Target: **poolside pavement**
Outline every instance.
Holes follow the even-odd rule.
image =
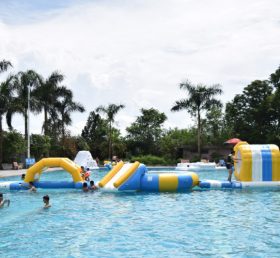
[[[16,170],[0,170],[0,178],[15,176],[21,176],[21,175],[26,173],[27,169],[20,169]],[[56,171],[62,169],[59,167],[55,167],[53,168],[49,168],[45,171],[44,172],[44,173],[49,172]]]

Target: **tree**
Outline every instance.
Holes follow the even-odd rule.
[[[269,81],[276,89],[280,88],[280,65],[277,70],[273,73],[270,76]]]
[[[10,128],[11,127],[11,123],[10,116],[7,114],[11,111],[11,107],[12,109],[14,104],[13,97],[14,99],[13,92],[14,94],[13,81],[14,77],[13,76],[9,76],[5,81],[0,84],[0,169],[2,169],[3,153],[3,133],[2,120],[4,115],[6,114],[7,122]],[[4,72],[5,71],[10,67],[12,66],[10,62],[5,60],[1,60],[3,61],[0,61],[0,73]]]
[[[193,130],[189,129],[183,129],[173,128],[175,129],[170,129],[166,131],[165,131],[160,139],[160,144],[159,144],[162,155],[167,159],[175,163],[178,158],[182,158],[183,157],[182,148],[184,145],[194,145],[194,147],[196,143],[194,139],[195,139],[195,135]]]
[[[49,153],[51,148],[51,141],[50,137],[43,135],[36,134],[32,134],[30,143],[31,154],[37,161],[44,157],[49,157]]]
[[[66,125],[70,125],[72,124],[71,113],[76,112],[82,112],[86,111],[82,104],[73,101],[73,94],[71,90],[66,88],[67,87],[58,87],[56,91],[56,95],[60,97],[58,99],[54,104],[55,109],[59,112],[60,118],[60,122],[62,135],[62,139],[66,138],[65,137],[65,127]]]
[[[3,147],[5,150],[4,154],[3,155],[3,160],[8,163],[12,163],[14,161],[20,162],[22,157],[23,156],[26,149],[26,145],[23,135],[18,132],[14,130],[13,130],[9,132],[4,132],[3,143]]]
[[[25,140],[27,140],[27,128],[28,108],[28,87],[30,87],[30,108],[31,112],[38,113],[41,111],[40,102],[39,104],[34,95],[34,89],[36,89],[40,84],[40,80],[41,76],[34,71],[33,70],[29,70],[25,72],[20,72],[16,75],[14,83],[17,95],[16,101],[17,103],[17,109],[12,113],[18,113],[22,114],[24,118],[25,136]]]
[[[13,67],[12,66],[11,62],[6,60],[2,60],[1,62],[0,60],[0,73],[7,71],[9,67]]]
[[[54,108],[53,108],[59,97],[57,94],[60,89],[59,88],[59,83],[63,81],[65,76],[57,71],[54,71],[49,77],[45,79],[41,76],[39,78],[39,84],[37,88],[33,91],[34,96],[38,102],[40,109],[43,109],[44,114],[44,118],[43,129],[45,135],[50,135],[49,129],[51,121],[50,122],[49,116],[52,111],[52,117],[57,114],[54,113],[55,112]]]
[[[115,120],[115,117],[120,110],[124,108],[125,108],[125,106],[121,104],[119,105],[113,104],[109,104],[107,107],[103,106],[99,106],[96,110],[96,112],[100,112],[105,114],[109,125],[108,130],[108,158],[111,159],[112,157],[112,127]]]
[[[87,120],[87,122],[81,134],[89,146],[91,153],[94,157],[98,157],[102,159],[108,156],[108,148],[106,147],[108,142],[107,135],[107,121],[101,118],[101,116],[97,113],[93,111],[91,111]]]
[[[218,95],[222,95],[222,90],[220,85],[214,85],[209,87],[203,84],[193,85],[191,82],[187,81],[179,85],[180,89],[186,90],[188,95],[187,98],[176,101],[175,105],[171,109],[171,111],[180,111],[185,109],[193,117],[197,118],[197,140],[198,154],[200,159],[201,157],[201,116],[203,111],[209,110],[212,106],[216,106],[221,107],[222,105],[220,101],[214,98]]]
[[[163,132],[162,127],[163,124],[167,119],[166,115],[153,108],[148,109],[141,109],[141,115],[137,117],[136,121],[129,126],[126,130],[127,131],[127,135],[126,139],[128,144],[128,148],[131,150],[133,155],[150,154],[156,155],[159,154],[159,150],[158,143]]]
[[[272,128],[271,132],[269,136],[269,141],[277,144],[280,145],[280,65],[277,70],[273,73],[270,76],[269,81],[271,85],[273,85],[276,90],[271,98],[271,104],[273,119]]]
[[[235,137],[241,138],[242,140],[246,140],[252,143],[267,143],[270,135],[271,135],[273,126],[273,113],[272,104],[273,88],[269,85],[268,81],[255,80],[245,88],[242,93],[235,96],[232,102],[227,103],[226,108],[225,119],[227,124],[231,127]]]

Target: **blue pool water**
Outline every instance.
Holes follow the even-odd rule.
[[[280,192],[274,191],[267,192],[263,191],[194,191],[190,193],[104,193],[100,192],[84,193],[78,190],[55,190],[39,189],[38,193],[20,192],[5,192],[5,197],[11,199],[11,206],[0,210],[0,257],[158,257],[279,257],[280,249]],[[50,180],[71,179],[67,172],[44,173],[41,179]],[[202,172],[198,174],[201,179],[225,179],[228,175],[224,172]],[[42,195],[50,194],[52,206],[49,210],[43,210]],[[98,181],[106,172],[93,172],[94,179]],[[0,180],[17,180],[18,176]]]

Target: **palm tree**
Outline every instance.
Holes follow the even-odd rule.
[[[38,102],[34,96],[33,90],[40,86],[40,82],[41,76],[34,71],[33,70],[29,70],[25,72],[19,72],[16,76],[15,83],[15,87],[17,94],[17,99],[18,109],[13,113],[19,113],[23,114],[25,123],[25,138],[27,141],[27,132],[28,100],[28,86],[32,87],[31,88],[30,97],[30,108],[31,112],[38,113],[41,111],[40,103]]]
[[[3,131],[2,122],[3,116],[8,114],[9,111],[12,103],[13,103],[13,81],[14,77],[13,76],[9,76],[5,81],[0,84],[0,169],[3,169],[2,165],[3,157]],[[4,72],[5,71],[10,67],[12,67],[12,65],[9,61],[3,60],[1,61],[0,62],[0,73]],[[7,123],[10,128],[11,126],[11,121],[8,115],[7,118]]]
[[[11,62],[6,60],[2,60],[1,62],[0,60],[0,73],[7,71],[9,67],[13,67],[12,66]]]
[[[71,113],[76,112],[82,112],[86,111],[82,104],[73,101],[73,94],[71,90],[66,88],[65,86],[61,86],[63,87],[58,87],[56,91],[56,96],[58,96],[58,99],[54,106],[55,106],[55,108],[58,112],[61,117],[61,127],[62,137],[64,140],[65,136],[65,126],[67,125],[71,125],[72,122],[71,117]]]
[[[126,107],[125,106],[121,104],[120,105],[110,104],[109,103],[108,107],[100,106],[96,109],[96,112],[101,112],[105,114],[106,114],[108,123],[109,123],[108,138],[109,145],[108,148],[108,158],[111,159],[112,153],[112,126],[115,120],[115,117],[118,112],[122,109]]]
[[[171,109],[171,111],[179,111],[185,109],[193,116],[197,118],[197,139],[198,153],[200,159],[201,157],[201,112],[205,110],[209,110],[213,106],[222,107],[222,103],[214,97],[223,93],[220,85],[216,84],[209,87],[203,84],[193,85],[191,82],[187,81],[179,85],[180,89],[187,90],[188,97],[175,102],[175,105]]]
[[[58,89],[58,84],[63,81],[64,77],[64,75],[56,71],[55,71],[46,79],[45,79],[41,77],[40,76],[39,85],[34,91],[33,90],[34,96],[38,102],[38,106],[40,106],[41,110],[42,108],[44,113],[44,117],[43,130],[45,135],[49,135],[49,131],[50,121],[49,117],[54,110],[53,107],[56,102],[58,97],[56,93]]]

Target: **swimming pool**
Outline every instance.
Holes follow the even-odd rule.
[[[5,197],[11,200],[11,207],[0,210],[1,217],[0,228],[0,257],[91,257],[95,256],[104,257],[219,257],[265,257],[274,257],[279,256],[280,248],[280,192],[274,191],[195,191],[188,193],[106,193],[102,192],[84,193],[74,189],[56,190],[39,189],[38,193],[30,193],[25,191],[5,192]],[[200,172],[200,179],[227,179],[227,172]],[[41,179],[47,180],[62,179],[72,179],[67,172],[56,172],[43,174]],[[50,195],[52,206],[49,210],[42,210],[42,197],[45,193]],[[93,176],[96,181],[103,177],[106,172],[95,171]],[[18,180],[19,176],[0,180]]]

